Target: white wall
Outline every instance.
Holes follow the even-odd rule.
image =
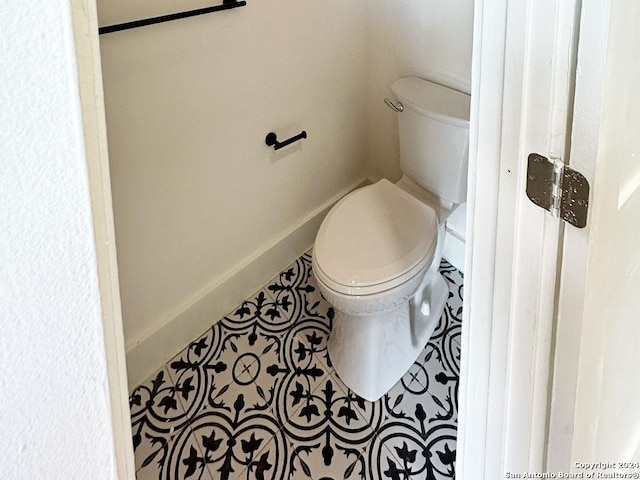
[[[134,382],[157,365],[153,356],[160,348],[168,360],[180,343],[207,327],[194,321],[196,314],[210,322],[226,312],[212,310],[211,305],[227,308],[251,292],[235,291],[234,301],[224,292],[211,297],[227,279],[314,212],[319,212],[335,198],[367,176],[375,179],[384,176],[394,180],[400,177],[396,117],[382,102],[394,80],[404,75],[437,76],[466,89],[470,78],[473,0],[393,2],[386,0],[269,1],[249,2],[247,7],[101,36],[101,45],[125,337],[130,360],[129,373]],[[153,4],[116,0],[98,2],[101,26],[211,3],[195,0],[177,9],[175,1],[165,0]],[[272,130],[284,139],[305,129],[310,138],[278,154],[264,145],[265,134]],[[148,365],[134,372],[144,358]]]
[[[363,1],[251,1],[247,7],[108,35],[101,38],[109,144],[125,333],[130,350],[212,289],[220,279],[333,196],[364,177],[365,124],[363,79],[365,39]],[[265,134],[274,130],[282,140],[305,129],[310,138],[278,154],[264,145]],[[124,20],[118,4],[101,1],[101,25]]]
[[[389,87],[396,79],[411,75],[429,79],[438,79],[453,87],[470,91],[473,14],[473,0],[367,0],[367,49],[368,69],[366,74],[367,100],[367,166],[369,176],[375,179],[384,177],[394,180],[400,179],[398,136],[396,114],[382,102],[385,97],[393,98]]]
[[[69,1],[8,0],[0,3],[0,106],[0,302],[2,333],[0,337],[0,452],[0,470],[4,479],[113,479],[117,476],[109,400],[109,389],[89,191]]]

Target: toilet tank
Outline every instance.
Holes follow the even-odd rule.
[[[463,203],[466,199],[468,158],[470,96],[452,89],[415,77],[405,77],[394,82],[391,88],[395,96],[404,106],[404,111],[398,114],[401,171],[417,183],[446,201],[457,204]]]

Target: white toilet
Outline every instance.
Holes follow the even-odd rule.
[[[466,189],[470,96],[414,76],[396,80],[391,89],[404,108],[398,114],[402,178],[396,185],[384,179],[355,191],[341,199],[327,215],[318,232],[313,253],[313,270],[320,290],[335,309],[334,323],[328,344],[329,357],[338,374],[348,387],[363,398],[372,401],[379,399],[405,374],[422,351],[437,325],[448,296],[448,286],[438,271],[444,239],[444,222],[457,206],[466,200]]]

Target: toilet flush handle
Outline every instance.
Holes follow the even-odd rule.
[[[398,102],[394,103],[390,100],[387,98],[385,98],[384,101],[390,108],[397,112],[403,112],[404,108],[402,104],[403,103]]]

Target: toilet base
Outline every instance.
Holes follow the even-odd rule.
[[[430,275],[424,276],[428,283],[420,287],[412,299],[390,310],[369,315],[351,315],[337,310],[329,340],[328,349],[329,356],[336,371],[346,386],[361,397],[370,401],[377,401],[398,382],[419,356],[437,326],[449,293],[448,287],[442,275],[436,272],[431,281],[427,281]],[[423,307],[422,298],[428,299],[428,308]]]

